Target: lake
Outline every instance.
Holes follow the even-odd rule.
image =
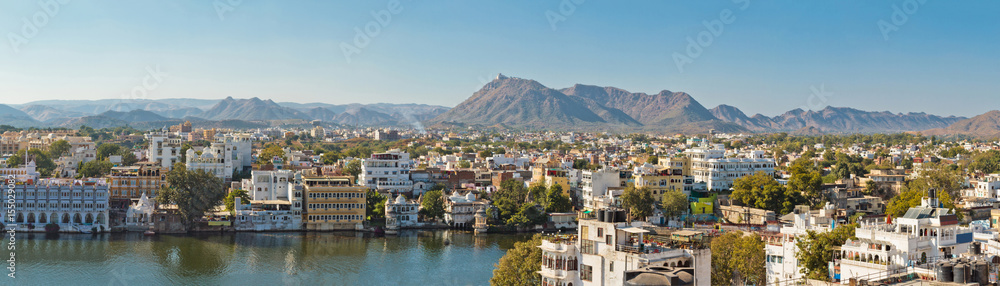
[[[351,232],[301,233],[226,233],[144,236],[140,233],[84,234],[64,234],[54,237],[43,234],[17,234],[17,278],[2,277],[5,285],[49,285],[488,285],[494,265],[514,243],[531,239],[529,234],[495,234],[475,236],[471,232],[446,230],[428,231],[403,231],[397,236],[373,237],[369,234]]]

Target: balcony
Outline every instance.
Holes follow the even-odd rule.
[[[867,268],[871,269],[875,269],[883,271],[889,270],[891,265],[879,263],[874,263],[845,259],[840,260],[840,265],[847,265]],[[891,267],[894,269],[896,267]]]

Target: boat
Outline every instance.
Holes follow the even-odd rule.
[[[151,230],[146,230],[143,234],[146,236],[151,236],[155,235],[155,232]]]

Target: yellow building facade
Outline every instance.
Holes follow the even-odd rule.
[[[303,219],[307,230],[347,230],[362,229],[366,214],[366,187],[354,185],[350,176],[317,176],[313,177],[303,177],[305,195]]]

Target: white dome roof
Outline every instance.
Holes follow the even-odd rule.
[[[471,202],[476,200],[476,198],[475,194],[471,191],[466,194],[466,199]]]
[[[397,197],[395,201],[395,204],[405,204],[406,202],[406,201],[405,197],[401,194],[398,196]]]

